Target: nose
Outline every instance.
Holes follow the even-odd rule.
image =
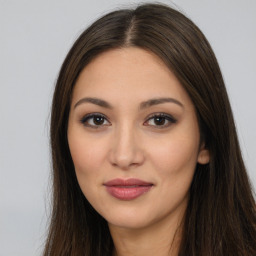
[[[109,159],[112,165],[121,168],[119,169],[127,170],[133,167],[142,165],[145,159],[144,150],[143,152],[143,147],[135,129],[132,128],[127,125],[123,125],[123,126],[116,130],[113,134],[110,152],[109,153]]]

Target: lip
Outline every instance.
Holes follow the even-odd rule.
[[[111,180],[105,183],[104,184],[108,193],[112,196],[118,199],[123,200],[132,200],[137,198],[148,192],[153,186],[153,183],[148,182],[141,180],[132,178],[128,179],[121,179],[117,179]]]

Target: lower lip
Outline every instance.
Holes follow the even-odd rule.
[[[132,200],[139,197],[144,194],[148,192],[152,187],[152,185],[147,185],[149,186],[137,186],[133,187],[127,186],[128,187],[122,186],[106,186],[107,192],[112,196],[118,199],[123,200]]]

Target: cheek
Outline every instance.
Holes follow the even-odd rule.
[[[101,140],[101,143],[97,143],[97,140],[93,140],[89,137],[85,137],[84,134],[79,136],[78,132],[74,133],[70,133],[68,137],[69,145],[70,150],[75,169],[76,174],[79,185],[83,193],[91,204],[95,205],[95,202],[97,202],[101,199],[97,199],[97,195],[99,187],[102,183],[100,172],[105,154],[105,150]]]
[[[161,192],[159,192],[162,196],[162,200],[165,204],[163,211],[166,212],[170,211],[170,209],[175,209],[181,205],[186,204],[188,193],[194,174],[197,162],[197,144],[191,142],[187,139],[183,139],[171,140],[167,141],[160,147],[152,149],[152,155],[155,156],[151,158],[153,163],[156,174],[158,184]]]
[[[93,205],[95,200],[96,202],[95,196],[97,195],[97,191],[99,187],[102,183],[100,172],[106,152],[104,140],[100,139],[96,139],[92,136],[86,136],[83,130],[77,128],[73,130],[69,128],[68,134],[68,138],[69,146],[72,158],[74,165],[77,178],[79,185],[83,193],[86,197]]]
[[[168,178],[176,176],[174,178],[185,176],[191,177],[193,174],[196,166],[197,160],[198,144],[196,140],[195,141],[188,137],[176,136],[172,138],[167,138],[163,140],[159,147],[154,146],[150,147],[151,151],[150,153],[152,162],[159,174]]]
[[[97,172],[102,162],[105,153],[104,146],[101,140],[101,144],[96,142],[100,140],[92,140],[92,138],[88,137],[88,138],[83,135],[79,136],[80,135],[76,133],[74,137],[71,131],[68,137],[69,145],[69,146],[72,158],[75,168],[77,172],[92,173],[92,170]]]
[[[105,162],[108,150],[109,142],[107,137],[100,137],[96,134],[97,138],[93,135],[86,136],[83,131],[79,133],[77,128],[75,133],[68,133],[68,138],[70,150],[75,169],[76,174],[79,185],[84,195],[97,212],[103,216],[105,212],[111,212],[112,209],[110,205],[107,204],[105,198],[104,189],[102,189],[103,179],[106,176],[103,174],[108,172]]]

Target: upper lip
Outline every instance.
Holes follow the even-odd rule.
[[[153,184],[153,183],[133,178],[127,179],[122,179],[119,178],[115,179],[108,181],[105,183],[103,184],[106,186],[152,186]]]

